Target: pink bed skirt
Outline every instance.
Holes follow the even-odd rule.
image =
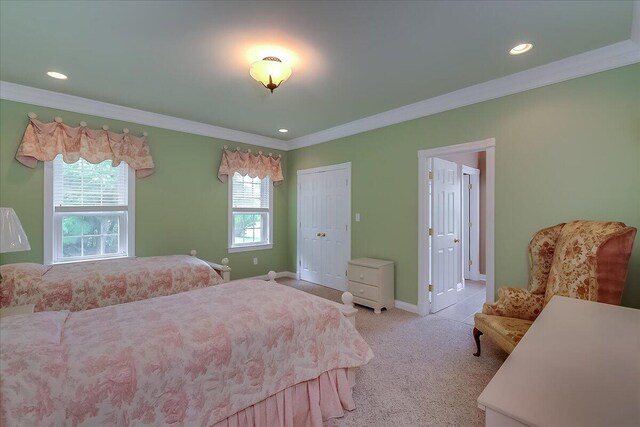
[[[212,427],[323,427],[323,420],[344,416],[344,410],[353,410],[355,406],[347,375],[347,369],[335,369],[321,374],[318,378],[297,384],[281,391],[256,404],[242,410],[224,420],[217,423]]]

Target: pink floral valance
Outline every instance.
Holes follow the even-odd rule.
[[[218,178],[223,182],[227,182],[229,176],[237,172],[244,176],[248,175],[253,178],[257,177],[262,178],[269,176],[275,186],[280,185],[284,180],[281,163],[281,155],[273,156],[270,152],[269,155],[263,155],[261,151],[254,155],[250,150],[243,152],[238,149],[234,151],[230,150],[229,151],[225,145],[218,173]]]
[[[99,130],[88,129],[83,121],[78,128],[65,125],[59,117],[52,123],[44,123],[38,120],[34,113],[29,113],[30,120],[16,155],[18,161],[28,167],[35,168],[38,161],[51,161],[60,153],[66,163],[73,163],[82,158],[93,164],[107,160],[111,160],[114,167],[119,165],[122,160],[136,171],[136,176],[140,178],[151,175],[154,171],[154,163],[146,139],[146,135],[139,137],[130,134],[126,128],[122,134],[109,131],[107,126]]]

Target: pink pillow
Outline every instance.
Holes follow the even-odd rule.
[[[12,264],[5,264],[0,266],[0,272],[5,279],[23,276],[27,276],[40,277],[49,270],[51,266],[35,263],[14,263]]]
[[[26,346],[57,345],[61,344],[62,333],[69,311],[53,311],[49,312],[42,312],[4,317],[0,322],[0,340],[3,346],[9,345]]]
[[[43,275],[52,267],[40,264],[32,263],[16,263],[14,264],[7,264],[0,266],[0,274],[2,277],[0,284],[0,308],[16,305],[24,305],[36,302],[31,300],[40,292],[40,285]]]

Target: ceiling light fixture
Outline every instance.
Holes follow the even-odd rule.
[[[282,62],[279,58],[273,57],[266,57],[261,60],[255,62],[251,65],[250,74],[256,81],[260,82],[263,86],[271,91],[271,93],[290,77],[292,71],[290,67]]]
[[[281,133],[287,133],[288,131],[288,129],[282,128],[281,128],[277,130]]]
[[[512,55],[519,55],[524,53],[527,52],[533,48],[533,44],[529,43],[523,43],[517,45],[511,49],[509,53]]]
[[[64,74],[58,72],[52,71],[48,71],[46,74],[50,77],[57,79],[64,80],[66,80],[68,77]]]

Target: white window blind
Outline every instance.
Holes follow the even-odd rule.
[[[269,177],[263,179],[253,178],[235,173],[233,177],[232,185],[233,197],[233,208],[248,209],[269,209]]]
[[[54,159],[53,177],[54,193],[54,207],[79,207],[126,206],[128,198],[128,166],[123,162],[117,167],[112,167],[110,160],[94,165],[83,159],[71,164],[64,163],[61,154]]]

